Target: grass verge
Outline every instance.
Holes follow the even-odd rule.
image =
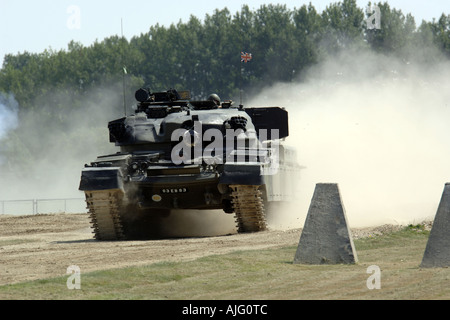
[[[419,226],[409,226],[400,231],[385,235],[355,240],[355,245],[359,262],[353,265],[300,265],[292,263],[297,248],[295,246],[276,249],[239,251],[224,255],[214,255],[187,262],[175,262],[159,263],[146,266],[99,271],[80,275],[81,290],[68,290],[67,283],[69,276],[21,283],[12,285],[0,286],[0,299],[33,299],[83,300],[108,299],[135,300],[139,299],[186,300],[201,300],[205,299],[236,300],[260,299],[264,300],[297,299],[450,299],[450,268],[426,269],[419,268],[429,233]],[[367,286],[367,281],[371,274],[366,271],[374,264],[381,269],[380,289],[369,290]]]

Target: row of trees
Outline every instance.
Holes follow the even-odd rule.
[[[375,51],[382,54],[399,56],[408,60],[418,53],[421,63],[432,57],[426,51],[433,47],[440,52],[440,59],[450,59],[450,15],[443,14],[438,20],[424,21],[418,26],[412,16],[390,6],[386,3],[378,3],[381,15],[381,29],[368,29],[365,20],[374,13],[357,6],[355,0],[345,0],[329,5],[321,13],[311,4],[292,10],[283,5],[264,5],[255,11],[244,5],[239,12],[233,14],[227,9],[217,10],[201,19],[192,15],[187,23],[181,21],[168,27],[157,24],[149,27],[149,31],[129,39],[113,36],[87,46],[71,41],[66,50],[46,50],[41,53],[23,53],[5,56],[0,73],[0,93],[7,97],[15,97],[19,106],[20,125],[6,137],[0,137],[0,175],[6,171],[21,172],[29,178],[28,170],[36,166],[35,160],[49,156],[60,164],[64,162],[62,155],[73,158],[82,153],[100,136],[102,144],[107,144],[107,134],[93,133],[85,128],[106,128],[106,122],[123,115],[122,80],[125,79],[126,107],[134,104],[134,90],[146,84],[153,90],[165,90],[171,87],[183,90],[190,90],[194,98],[206,98],[212,91],[224,98],[238,99],[240,89],[257,88],[277,82],[290,82],[301,78],[310,67],[330,56],[350,48]],[[240,51],[252,52],[253,60],[245,64],[240,61]],[[72,147],[62,152],[67,145]]]
[[[384,54],[394,54],[409,59],[411,52],[431,47],[437,47],[450,58],[450,15],[442,15],[439,19],[428,22],[424,21],[417,27],[414,17],[391,7],[386,3],[378,3],[381,14],[381,28],[369,30],[364,22],[372,13],[358,7],[355,0],[346,0],[329,5],[321,14],[310,4],[291,11],[283,5],[264,5],[252,12],[247,5],[233,15],[225,8],[205,17],[203,21],[193,15],[187,22],[180,22],[167,27],[156,25],[150,27],[147,33],[136,36],[129,40],[114,35],[87,47],[72,41],[66,50],[57,51],[49,50],[37,54],[25,53],[6,56],[0,74],[0,91],[13,93],[23,108],[32,108],[36,98],[57,90],[65,90],[72,101],[76,101],[78,96],[87,90],[99,85],[110,85],[122,79],[123,66],[128,70],[127,82],[130,92],[137,86],[145,84],[157,90],[173,87],[191,90],[195,97],[204,97],[209,93],[215,91],[227,97],[236,96],[240,88],[250,84],[254,86],[282,81],[291,81],[301,76],[304,70],[327,56],[349,47],[368,48]],[[243,65],[240,61],[240,51],[252,52],[254,58],[251,63]]]

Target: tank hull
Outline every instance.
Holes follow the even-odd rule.
[[[235,215],[237,232],[254,232],[267,230],[265,208],[271,202],[287,201],[295,197],[295,185],[300,167],[297,163],[295,151],[285,146],[282,140],[288,136],[288,114],[283,108],[233,108],[211,109],[209,102],[196,102],[189,108],[186,101],[173,101],[160,103],[144,101],[134,115],[109,122],[110,140],[121,149],[116,154],[101,156],[82,169],[79,190],[84,191],[95,237],[99,240],[113,240],[151,238],[156,228],[151,221],[151,216],[168,215],[172,210],[185,209],[207,210],[221,209],[226,213]],[[139,96],[148,97],[141,92]]]

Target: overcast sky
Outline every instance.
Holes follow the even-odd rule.
[[[124,34],[127,39],[148,31],[149,27],[157,23],[168,26],[181,20],[187,22],[191,14],[203,20],[206,14],[212,14],[215,9],[222,9],[226,6],[233,14],[240,10],[243,4],[248,4],[251,9],[257,9],[263,4],[285,4],[291,9],[300,7],[304,4],[309,4],[309,0],[294,0],[276,1],[250,0],[246,1],[238,0],[224,1],[206,0],[178,0],[164,1],[142,0],[111,1],[97,0],[0,0],[0,62],[3,62],[4,55],[8,53],[16,54],[24,51],[39,53],[50,47],[55,50],[66,49],[69,42],[73,39],[89,47],[96,39],[100,41],[107,37],[121,33],[121,20],[123,20]],[[401,9],[403,13],[411,13],[415,18],[418,25],[424,20],[430,21],[434,18],[438,18],[442,13],[450,14],[450,0],[389,0],[391,8]],[[338,2],[338,0],[310,0],[318,12],[322,12],[328,4]],[[369,0],[357,0],[359,8],[366,8]]]

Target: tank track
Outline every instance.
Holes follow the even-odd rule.
[[[124,195],[123,191],[118,189],[116,190],[86,191],[85,194],[87,206],[91,220],[91,227],[93,228],[94,238],[98,240],[121,240],[125,239],[120,214],[121,206]]]
[[[262,197],[262,193],[259,189],[259,186],[247,185],[231,185],[232,192],[231,192],[233,208],[234,209],[238,232],[255,232],[267,230],[267,227],[264,210],[264,205]]]

